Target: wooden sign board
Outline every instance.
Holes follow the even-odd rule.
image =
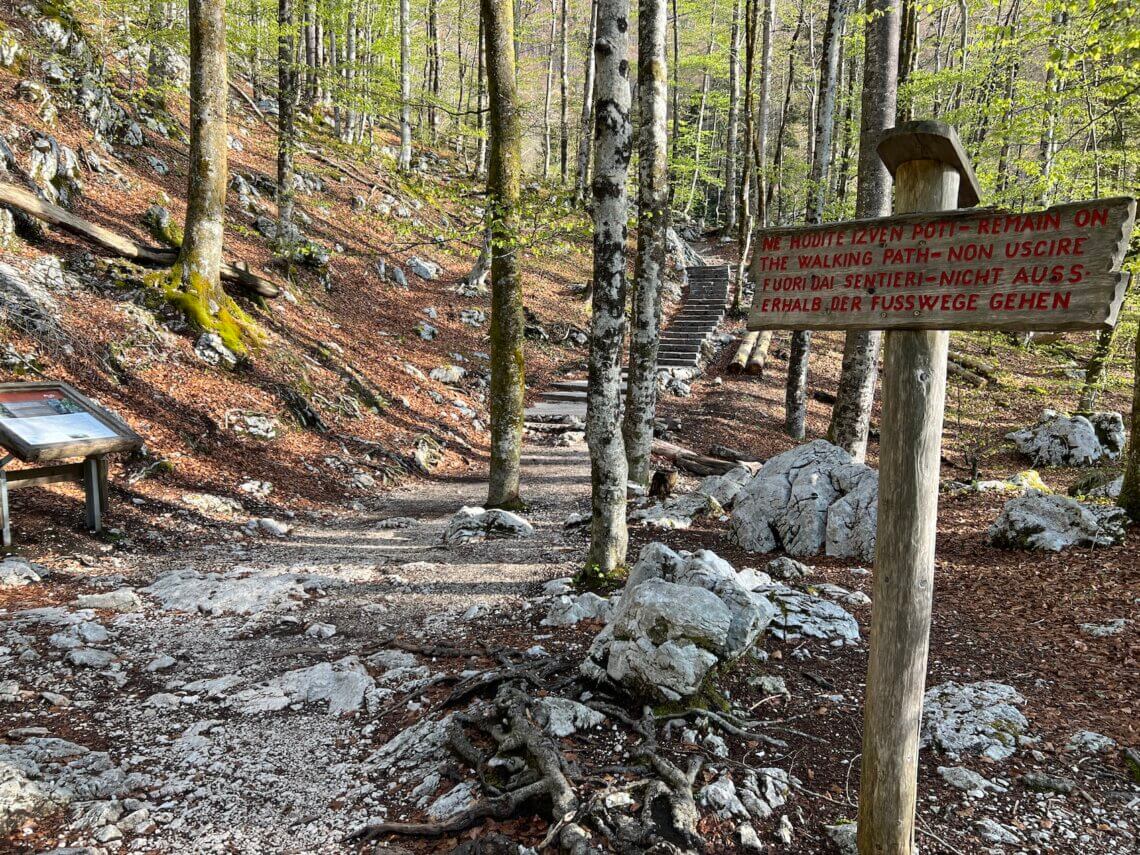
[[[24,462],[52,461],[131,450],[142,446],[142,440],[127,424],[65,383],[53,382],[0,383],[0,445]]]
[[[1039,211],[1013,213],[984,209],[918,214],[814,226],[778,228],[758,231],[750,272],[755,294],[747,325],[750,330],[779,329],[846,330],[868,329],[1021,330],[1097,330],[1115,325],[1129,277],[1119,271],[1135,219],[1136,199],[1113,198],[1060,205]]]

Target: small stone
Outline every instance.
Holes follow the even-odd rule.
[[[760,840],[755,830],[751,824],[744,823],[737,827],[737,834],[739,845],[742,851],[760,853],[764,851]]]
[[[337,632],[337,628],[334,624],[316,622],[309,625],[304,632],[306,636],[322,639],[332,638]]]
[[[106,651],[89,648],[76,648],[69,651],[66,657],[68,661],[77,666],[93,668],[104,668],[111,664],[114,658],[112,654]]]
[[[0,562],[0,588],[22,587],[28,584],[41,582],[46,573],[45,569],[17,556],[9,556]]]
[[[982,838],[992,843],[1016,844],[1021,841],[1012,829],[988,818],[976,822],[975,827]]]
[[[167,670],[175,665],[176,661],[174,657],[167,655],[159,655],[144,667],[147,672],[155,673],[160,671]]]
[[[1069,751],[1078,751],[1091,754],[1104,752],[1116,746],[1116,741],[1109,737],[1092,731],[1082,730],[1073,734],[1066,746]]]
[[[130,588],[124,588],[106,593],[81,595],[76,598],[75,603],[79,608],[102,609],[121,612],[130,612],[142,610],[142,602],[138,595]]]
[[[1005,788],[999,786],[967,768],[959,766],[953,767],[939,766],[937,770],[940,776],[950,785],[958,789],[965,791],[974,798],[982,798],[989,789],[995,792],[1004,792]]]
[[[1022,776],[1022,781],[1028,789],[1038,792],[1052,792],[1066,795],[1072,792],[1076,787],[1076,782],[1071,779],[1042,772],[1028,772]]]

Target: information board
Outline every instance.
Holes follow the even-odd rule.
[[[758,233],[750,271],[754,294],[748,329],[939,329],[1068,330],[1109,328],[1116,323],[1128,278],[1119,271],[1135,219],[1136,201],[1129,197],[1063,204],[1040,211],[1012,213],[989,209],[917,214],[842,223],[763,230]]]
[[[122,421],[64,383],[0,383],[0,444],[24,461],[46,461],[126,450],[140,446],[142,440]]]

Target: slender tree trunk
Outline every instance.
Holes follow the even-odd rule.
[[[409,171],[411,167],[411,67],[410,8],[410,0],[399,0],[400,54],[400,147],[398,167],[401,171]]]
[[[1128,449],[1125,458],[1122,490],[1117,503],[1123,508],[1134,522],[1140,522],[1140,335],[1137,335],[1135,346],[1133,395]]]
[[[760,83],[757,126],[756,166],[757,188],[756,196],[757,202],[756,218],[759,228],[766,228],[768,224],[767,190],[768,182],[767,156],[770,101],[770,84],[773,50],[773,31],[775,15],[775,0],[763,0],[765,7],[762,28]]]
[[[710,19],[709,37],[705,53],[705,66],[702,76],[702,83],[698,107],[696,131],[694,141],[694,161],[693,172],[688,195],[683,212],[684,218],[689,216],[694,200],[700,173],[701,159],[705,117],[710,85],[710,77],[709,66],[714,45],[714,36],[716,28],[716,0],[712,0]]]
[[[437,144],[440,121],[440,116],[438,106],[440,102],[442,65],[440,46],[438,4],[437,0],[429,0],[429,85],[430,99],[428,109],[428,119],[430,138],[433,146]]]
[[[680,96],[679,61],[679,29],[680,23],[677,0],[671,0],[672,6],[672,49],[673,53],[672,72],[671,115],[671,124],[669,160],[671,165],[676,157],[676,149],[680,134],[680,117],[679,100]]]
[[[918,9],[917,0],[902,0],[898,56],[898,77],[896,91],[903,91],[917,65],[918,45]],[[901,123],[912,120],[912,110],[909,98],[905,101],[897,102],[897,121]]]
[[[251,47],[249,61],[249,76],[252,95],[255,101],[260,100],[262,91],[260,73],[261,60],[260,53],[260,6],[258,0],[250,0],[249,5]]]
[[[726,234],[731,234],[736,227],[737,213],[737,155],[740,93],[739,71],[741,0],[734,0],[730,40],[729,73],[729,110],[725,146],[725,214],[724,229]]]
[[[279,0],[278,7],[278,136],[277,169],[278,239],[282,253],[288,262],[292,255],[291,250],[294,210],[294,170],[293,155],[295,144],[295,118],[297,75],[294,59],[294,11],[293,0]]]
[[[878,155],[875,147],[881,132],[895,123],[900,10],[899,0],[867,0],[867,22],[865,28],[865,44],[855,211],[857,219],[887,216],[891,209],[891,177]],[[880,331],[853,331],[846,334],[841,375],[829,430],[831,440],[861,462],[865,458],[882,335]]]
[[[486,34],[483,19],[480,14],[478,39],[479,45],[477,52],[478,59],[477,74],[477,125],[478,139],[476,163],[477,176],[485,174],[487,166],[487,136],[486,103],[487,99],[486,90]]]
[[[490,386],[491,454],[488,506],[515,508],[522,506],[519,493],[525,386],[523,298],[517,251],[518,230],[517,215],[521,170],[521,129],[516,90],[514,42],[514,18],[511,0],[481,0],[490,102],[490,158],[487,181],[492,247],[491,381]]]
[[[147,71],[147,102],[158,109],[164,108],[163,88],[166,77],[166,66],[169,55],[169,48],[165,39],[165,30],[170,26],[170,12],[168,0],[150,0],[147,26],[151,35]]]
[[[761,227],[771,219],[771,208],[774,199],[782,195],[782,176],[783,156],[785,147],[784,142],[788,124],[795,79],[795,49],[803,29],[804,17],[803,3],[801,3],[797,24],[789,43],[787,78],[782,109],[776,137],[772,168],[773,179],[769,182],[766,193],[765,216],[761,221]]]
[[[554,47],[557,27],[556,0],[550,0],[550,8],[551,14],[548,44],[548,51],[544,97],[543,122],[543,177],[548,179],[550,170],[552,151],[551,107],[555,60]]]
[[[559,62],[560,76],[560,179],[563,186],[567,183],[569,175],[569,77],[568,28],[568,0],[561,0],[560,15],[560,58]]]
[[[1100,331],[1086,367],[1084,383],[1079,397],[1078,412],[1093,412],[1096,406],[1097,398],[1102,390],[1104,384],[1108,362],[1111,354],[1116,333],[1117,325],[1108,329]]]
[[[825,28],[819,79],[819,100],[814,131],[815,142],[808,183],[809,195],[806,205],[806,219],[809,225],[822,222],[828,184],[827,170],[831,159],[832,137],[834,125],[840,42],[849,0],[829,0],[827,21]],[[811,330],[797,330],[792,333],[786,391],[786,430],[795,439],[804,439],[806,415],[806,395],[811,339]]]
[[[648,487],[657,389],[657,363],[661,317],[661,284],[666,254],[666,232],[668,225],[668,172],[666,127],[668,97],[666,56],[667,12],[665,0],[639,0],[638,82],[639,124],[638,240],[631,319],[629,373],[623,431],[629,481]]]
[[[591,464],[592,500],[591,543],[586,563],[587,571],[608,575],[625,563],[628,540],[626,521],[627,468],[621,431],[621,367],[625,329],[627,216],[628,208],[626,187],[631,150],[630,97],[628,50],[629,0],[598,0],[598,18],[595,57],[597,74],[595,92],[596,114],[594,200],[594,271],[588,387],[587,434]]]
[[[590,163],[593,135],[595,93],[596,55],[594,46],[598,30],[599,0],[591,0],[591,18],[588,34],[584,80],[584,87],[576,177],[576,196],[580,204],[584,204],[587,197],[587,189],[589,181]]]

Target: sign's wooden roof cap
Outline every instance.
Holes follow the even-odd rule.
[[[955,129],[946,123],[930,120],[908,122],[886,130],[882,135],[877,146],[877,152],[893,177],[900,164],[914,160],[933,160],[948,164],[957,169],[961,177],[957,203],[959,208],[975,207],[980,201],[980,185]]]

